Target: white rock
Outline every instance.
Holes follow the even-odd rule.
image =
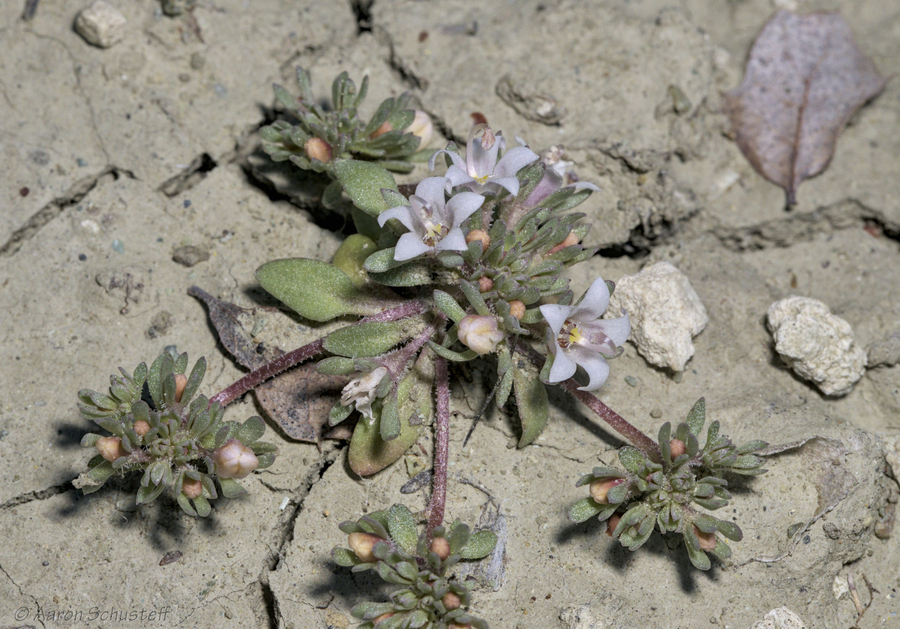
[[[705,308],[685,275],[668,262],[658,262],[634,276],[627,276],[618,281],[610,302],[607,316],[618,317],[622,308],[627,312],[632,326],[631,340],[647,361],[661,367],[667,367],[677,372],[683,371],[686,363],[695,353],[691,338],[702,332],[708,321],[708,316]]]
[[[567,629],[604,629],[604,624],[600,620],[595,618],[590,605],[583,605],[576,608],[568,608],[562,611],[559,617],[566,625]]]
[[[122,39],[125,32],[126,18],[114,7],[102,0],[97,0],[92,4],[81,11],[76,18],[74,26],[76,31],[88,42],[102,48],[108,48]]]
[[[797,614],[785,607],[770,610],[762,620],[754,624],[750,629],[807,629],[808,627]]]
[[[851,325],[840,317],[832,315],[827,305],[815,299],[794,296],[771,304],[767,313],[767,325],[775,340],[775,348],[781,358],[798,376],[814,383],[825,395],[838,396],[847,394],[864,373],[867,361],[866,351],[854,342]]]

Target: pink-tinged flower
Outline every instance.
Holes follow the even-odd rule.
[[[368,421],[370,426],[375,420],[372,404],[377,398],[377,391],[383,380],[388,374],[388,369],[382,365],[375,369],[349,382],[342,391],[341,403],[344,407],[354,403],[356,408]]]
[[[465,161],[458,154],[445,150],[437,151],[429,160],[429,167],[433,170],[437,156],[442,153],[450,157],[452,164],[445,175],[450,179],[452,187],[465,186],[473,192],[480,194],[486,192],[493,194],[504,188],[512,195],[517,195],[520,185],[516,173],[524,167],[538,159],[538,155],[525,146],[523,141],[517,138],[521,145],[505,152],[498,162],[498,153],[505,148],[505,139],[499,132],[495,135],[487,124],[480,124],[473,127],[468,137]],[[474,138],[479,131],[483,131],[481,138]]]
[[[562,188],[566,178],[565,174],[566,168],[573,163],[562,160],[565,149],[560,146],[554,146],[542,155],[541,160],[545,167],[544,175],[524,203],[525,208],[539,207],[544,200],[554,193]],[[589,182],[577,182],[565,187],[575,190],[586,189],[596,192],[600,190],[597,186]]]
[[[423,180],[418,184],[415,194],[410,197],[410,205],[392,208],[381,213],[378,218],[379,225],[383,226],[389,219],[396,218],[410,231],[400,237],[395,249],[394,260],[405,261],[426,253],[436,253],[442,251],[465,251],[468,247],[460,226],[468,217],[481,207],[485,197],[471,192],[457,193],[447,202],[444,195],[450,191],[450,180],[445,177],[431,177]]]
[[[569,379],[575,374],[577,366],[582,366],[589,376],[588,386],[579,388],[586,391],[596,390],[606,381],[610,368],[604,356],[616,356],[630,333],[630,324],[627,314],[615,319],[600,319],[608,307],[610,292],[604,280],[597,278],[577,305],[572,307],[553,304],[539,306],[549,325],[546,339],[550,350],[554,357],[548,380],[551,384]]]
[[[237,439],[230,439],[212,453],[211,457],[216,466],[216,475],[220,478],[226,478],[240,479],[244,478],[258,468],[259,464],[258,459],[252,450]]]

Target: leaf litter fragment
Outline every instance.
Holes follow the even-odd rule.
[[[820,13],[801,15],[780,11],[770,19],[757,36],[748,59],[743,81],[738,88],[723,94],[726,113],[730,119],[737,143],[746,157],[760,174],[786,191],[788,208],[796,203],[796,193],[801,181],[819,174],[827,167],[833,155],[837,139],[846,124],[858,109],[881,92],[886,82],[869,59],[857,47],[849,24],[837,13]]]

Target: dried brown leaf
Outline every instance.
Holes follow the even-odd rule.
[[[325,434],[331,408],[340,397],[341,390],[350,378],[346,376],[327,376],[317,373],[315,363],[308,363],[291,369],[268,381],[256,388],[257,399],[268,415],[280,426],[287,436],[297,440],[318,443],[324,437],[350,439],[350,429],[338,427]],[[219,300],[196,286],[191,286],[188,293],[204,302],[208,307],[210,319],[223,345],[239,364],[251,370],[258,368],[285,353],[280,349],[253,340],[252,330],[257,319],[257,309],[245,309],[229,302]]]
[[[819,13],[803,16],[781,11],[769,20],[757,36],[750,53],[743,81],[739,87],[724,94],[725,108],[742,152],[761,175],[785,189],[788,207],[796,203],[796,190],[801,181],[821,173],[832,159],[837,139],[847,122],[861,106],[881,92],[885,83],[870,60],[856,46],[850,26],[839,14]]]

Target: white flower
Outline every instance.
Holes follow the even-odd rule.
[[[450,190],[450,180],[445,177],[431,177],[423,180],[418,184],[415,194],[410,197],[410,205],[392,208],[381,213],[378,218],[379,225],[383,226],[389,219],[396,218],[411,231],[400,237],[395,249],[394,260],[405,261],[426,253],[435,253],[446,250],[455,251],[465,251],[468,247],[460,226],[468,217],[481,207],[485,197],[471,192],[464,192],[454,195],[449,201],[445,201],[445,194]]]
[[[221,478],[243,479],[257,468],[259,464],[258,459],[252,450],[237,439],[229,439],[212,454],[212,459],[216,465],[216,475]]]
[[[615,319],[600,319],[608,307],[610,293],[605,281],[598,277],[585,294],[579,304],[573,307],[551,304],[541,306],[540,310],[548,323],[547,342],[554,359],[547,382],[556,383],[571,378],[579,365],[584,368],[589,377],[589,384],[580,390],[591,391],[601,387],[609,375],[609,366],[604,357],[617,355],[618,349],[626,340],[630,332],[630,324],[627,314]]]
[[[566,178],[565,171],[573,162],[561,160],[565,150],[562,146],[554,146],[542,155],[541,161],[546,166],[543,177],[529,195],[523,204],[527,208],[537,207],[552,194],[561,189]],[[566,187],[574,190],[587,189],[596,192],[600,190],[597,186],[589,182],[577,182]]]
[[[356,408],[372,424],[375,419],[372,409],[372,404],[377,398],[377,391],[383,379],[388,373],[388,368],[381,366],[349,382],[342,391],[341,404],[346,407],[355,402]]]
[[[480,355],[484,355],[493,352],[506,335],[499,327],[496,317],[491,316],[467,315],[458,322],[458,338],[465,345]]]
[[[505,148],[505,140],[499,132],[495,135],[487,124],[480,124],[473,127],[468,137],[465,161],[458,154],[445,150],[437,151],[429,160],[429,167],[433,170],[437,156],[442,153],[448,155],[453,163],[447,171],[446,175],[450,180],[453,187],[464,186],[477,193],[496,193],[502,188],[508,190],[511,195],[517,195],[520,185],[516,173],[524,167],[538,159],[538,155],[529,149],[520,138],[516,139],[522,146],[516,147],[504,153],[498,162],[498,153]],[[475,139],[475,135],[483,130],[482,138]]]

